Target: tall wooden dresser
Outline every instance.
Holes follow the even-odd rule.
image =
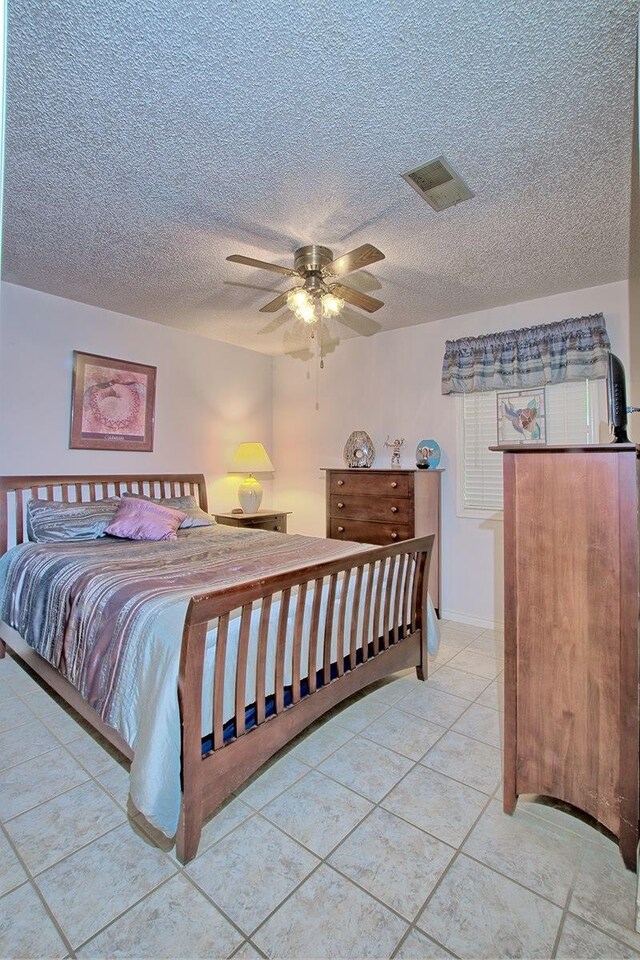
[[[434,534],[435,538],[429,574],[429,592],[436,611],[440,610],[440,508],[441,470],[355,468],[357,469],[326,469],[327,537],[379,545],[385,545],[401,540]]]
[[[638,570],[639,566],[637,454],[633,443],[578,447],[522,446],[504,448],[505,710],[504,808],[512,813],[519,794],[542,794],[568,802],[591,815],[618,837],[625,865],[635,870],[639,820]]]

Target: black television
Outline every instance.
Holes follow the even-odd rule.
[[[607,385],[608,419],[613,435],[612,443],[630,443],[627,433],[627,406],[625,372],[622,362],[617,356],[610,352],[608,356]]]

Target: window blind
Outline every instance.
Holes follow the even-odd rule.
[[[497,411],[496,392],[490,391],[466,394],[463,398],[463,458],[464,462],[463,479],[463,505],[467,509],[501,510],[503,505],[502,476],[502,454],[491,451],[487,448],[497,443]]]
[[[503,509],[502,454],[487,449],[497,443],[497,399],[495,391],[464,394],[462,409],[463,453],[462,477],[463,493],[462,501],[464,509],[498,511]],[[546,387],[546,439],[548,444],[583,443],[595,441],[597,432],[598,381],[583,380],[566,382]]]

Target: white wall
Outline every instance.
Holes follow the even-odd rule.
[[[0,0],[0,269],[2,264],[2,240],[3,206],[4,193],[3,188],[4,172],[5,134],[6,104],[5,90],[6,86],[6,35],[7,15],[6,0]]]
[[[442,609],[445,616],[486,624],[502,621],[502,523],[456,516],[456,399],[441,396],[441,369],[445,340],[543,323],[603,311],[614,350],[626,364],[629,354],[628,284],[620,282],[512,305],[343,342],[327,357],[325,369],[316,374],[308,364],[290,357],[277,358],[274,365],[274,444],[272,458],[276,467],[274,501],[278,508],[292,510],[289,531],[323,536],[325,529],[325,499],[323,466],[343,466],[342,449],[351,430],[364,429],[372,436],[378,452],[374,466],[389,466],[390,452],[382,447],[387,435],[406,437],[402,465],[413,468],[415,447],[421,438],[435,438],[443,449],[442,574]]]
[[[630,192],[631,198],[630,213],[629,260],[629,317],[630,361],[627,370],[627,394],[629,403],[640,407],[640,157],[638,105],[639,101],[638,88],[639,76],[637,52],[634,91],[632,146],[632,160],[630,174]],[[629,428],[629,436],[636,443],[640,441],[640,414],[630,417]]]
[[[3,282],[0,321],[0,474],[155,472],[204,472],[208,482],[211,509],[228,510],[237,505],[238,477],[227,477],[227,468],[239,441],[260,440],[272,452],[272,358],[167,327]],[[157,366],[157,384],[154,449],[151,453],[69,450],[72,350],[83,351]],[[269,504],[272,481],[265,482],[265,505]]]

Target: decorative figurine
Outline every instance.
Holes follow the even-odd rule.
[[[350,468],[366,468],[371,467],[375,457],[375,448],[373,442],[368,434],[364,431],[354,431],[350,435],[346,442],[343,454],[346,465]]]
[[[393,450],[391,458],[391,467],[395,466],[400,467],[400,450],[405,441],[405,438],[397,438],[390,442],[389,434],[386,439],[384,446]]]

